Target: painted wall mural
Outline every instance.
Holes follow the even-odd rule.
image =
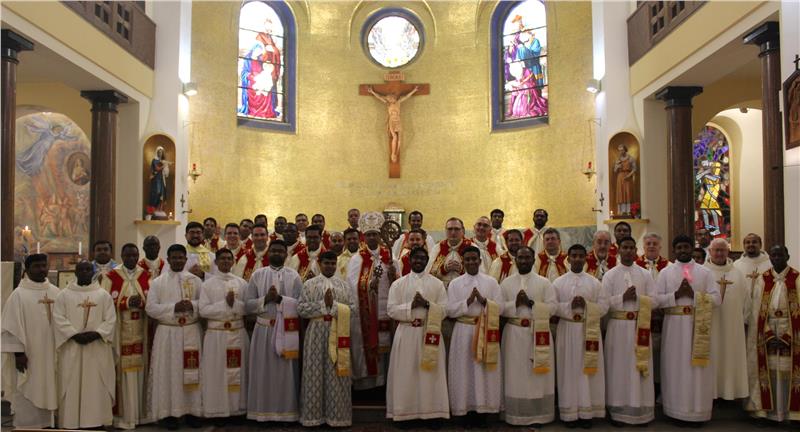
[[[37,248],[44,253],[77,251],[79,242],[83,243],[84,251],[88,246],[89,220],[90,169],[90,141],[78,125],[65,115],[31,107],[18,107],[16,125],[15,225],[15,255],[21,258],[30,253],[36,253]]]

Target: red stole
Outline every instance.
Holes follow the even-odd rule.
[[[211,250],[212,252],[216,252],[219,248],[219,237],[215,235],[210,240],[206,240],[205,243],[207,248]]]
[[[330,233],[325,230],[322,232],[321,239],[322,237],[321,242],[323,249],[324,247],[323,251],[328,250],[330,250],[331,246]]]
[[[547,277],[548,272],[550,263],[549,261],[549,257],[545,250],[537,255],[537,259],[541,263],[539,269],[538,273],[540,276]],[[563,275],[567,272],[567,268],[565,263],[567,255],[561,250],[555,259],[555,264],[558,271],[559,275]]]
[[[515,261],[508,251],[499,256],[501,262],[501,266],[499,280],[501,281],[508,277],[510,271]]]
[[[762,410],[769,411],[774,409],[770,379],[767,363],[767,343],[774,338],[778,338],[790,346],[792,362],[791,373],[789,381],[789,392],[788,409],[790,418],[800,414],[800,340],[793,339],[793,335],[800,334],[800,304],[798,304],[797,282],[800,272],[790,267],[785,279],[791,329],[789,334],[775,335],[772,329],[765,332],[764,328],[768,319],[772,290],[775,285],[775,278],[771,269],[762,275],[764,282],[764,290],[762,294],[757,323],[757,362]]]
[[[670,262],[665,257],[659,256],[656,261],[656,269],[658,273],[665,268]],[[642,255],[635,261],[637,265],[645,269],[649,270],[648,264],[649,263],[646,257]]]
[[[379,330],[377,296],[373,295],[369,292],[369,282],[371,277],[373,265],[373,257],[367,247],[363,247],[358,252],[362,259],[357,285],[358,299],[360,314],[360,323],[363,339],[363,343],[368,375],[373,376],[378,375],[378,371],[379,339],[378,334]],[[381,262],[386,265],[392,265],[391,252],[387,247],[379,246],[379,253]]]
[[[143,269],[148,276],[149,277],[153,275],[150,275],[150,269],[145,258],[143,258],[138,261],[138,266]],[[163,271],[163,270],[165,262],[162,258],[158,258],[159,262],[158,271],[159,269],[159,276]]]
[[[247,249],[246,254],[246,264],[242,276],[242,278],[249,281],[250,278],[255,269],[256,263],[257,262],[256,253],[254,249]],[[268,254],[265,252],[261,259],[261,267],[265,267],[269,265]]]
[[[618,248],[617,244],[613,243],[612,243],[609,248],[609,253],[608,251],[609,257],[616,257],[618,254]]]
[[[402,256],[400,260],[401,262],[401,276],[404,276],[410,274],[411,270],[410,259],[410,254],[407,253]]]
[[[253,243],[252,238],[248,237],[243,243],[242,248],[247,249],[252,249],[253,245]]]
[[[489,238],[488,237],[486,245],[486,249],[489,255],[490,255],[491,261],[494,261],[499,255],[497,251],[497,244],[493,239]]]
[[[445,268],[445,260],[451,251],[451,246],[450,248],[447,238],[439,243],[439,254],[434,258],[434,262],[431,268],[431,273],[435,272],[440,275],[448,274]],[[468,238],[464,238],[457,250],[458,254],[463,257],[463,250],[472,245],[472,243]],[[463,267],[461,273],[463,275]]]
[[[239,247],[239,249],[235,255],[234,260],[234,262],[238,262],[239,259],[246,254],[249,249],[245,248],[243,245]]]
[[[530,228],[528,228],[523,231],[522,232],[523,239],[522,245],[527,245],[534,236],[534,231]],[[509,231],[507,230],[502,233],[503,238],[507,243],[507,236]]]
[[[298,248],[294,249],[298,252],[294,254],[299,258],[298,272],[300,276],[302,281],[306,281],[306,276],[309,269],[310,263],[310,258],[307,247],[304,244],[301,249],[298,244]],[[319,252],[320,254],[328,250],[321,243]],[[299,249],[299,251],[296,250]]]
[[[127,309],[127,297],[121,297],[121,290],[125,280],[116,269],[105,275],[110,280],[111,284],[109,292],[112,298],[121,310]],[[145,269],[136,280],[139,284],[145,297],[149,290],[149,272]],[[127,271],[123,268],[120,268],[119,271]]]
[[[599,265],[600,261],[593,250],[588,255],[586,259],[586,267],[585,272],[599,279],[599,275],[597,273],[599,269]],[[609,270],[615,266],[617,261],[616,256],[612,256],[609,251],[609,254],[606,259],[607,266]]]

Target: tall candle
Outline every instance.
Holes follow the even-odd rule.
[[[40,252],[40,242],[37,241],[37,254],[41,253]]]
[[[82,241],[79,241],[78,255],[81,256],[82,254]]]

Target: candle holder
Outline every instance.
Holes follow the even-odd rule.
[[[587,181],[591,181],[591,179],[596,173],[592,166],[592,162],[591,161],[587,163],[587,167],[582,170],[581,172],[587,177]]]
[[[195,163],[194,164],[193,162],[191,171],[187,175],[192,178],[194,184],[195,183],[196,183],[197,178],[202,175],[202,171],[198,170]]]

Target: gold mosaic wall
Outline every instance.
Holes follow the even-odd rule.
[[[326,214],[330,228],[343,229],[348,207],[381,211],[393,202],[408,211],[422,210],[428,230],[442,230],[445,219],[456,214],[471,226],[475,218],[498,206],[506,211],[506,226],[529,226],[533,208],[548,208],[551,222],[557,226],[594,225],[594,178],[590,183],[580,171],[595,155],[590,126],[594,115],[593,96],[585,91],[585,84],[592,75],[591,2],[547,2],[550,87],[550,124],[523,130],[492,133],[490,123],[489,21],[496,2],[289,2],[296,16],[298,33],[297,133],[290,134],[236,126],[237,29],[239,2],[194,2],[192,14],[192,80],[198,83],[199,94],[190,99],[190,159],[204,174],[189,188],[194,220],[213,215],[222,223],[265,212],[271,222],[278,214],[291,218],[298,212]],[[379,7],[405,7],[418,15],[425,26],[426,42],[421,57],[404,70],[407,83],[430,83],[432,94],[412,98],[403,104],[403,124],[406,135],[401,152],[402,178],[388,179],[389,150],[385,130],[386,108],[373,98],[358,95],[358,84],[382,82],[384,71],[367,60],[358,37],[364,20]]]

